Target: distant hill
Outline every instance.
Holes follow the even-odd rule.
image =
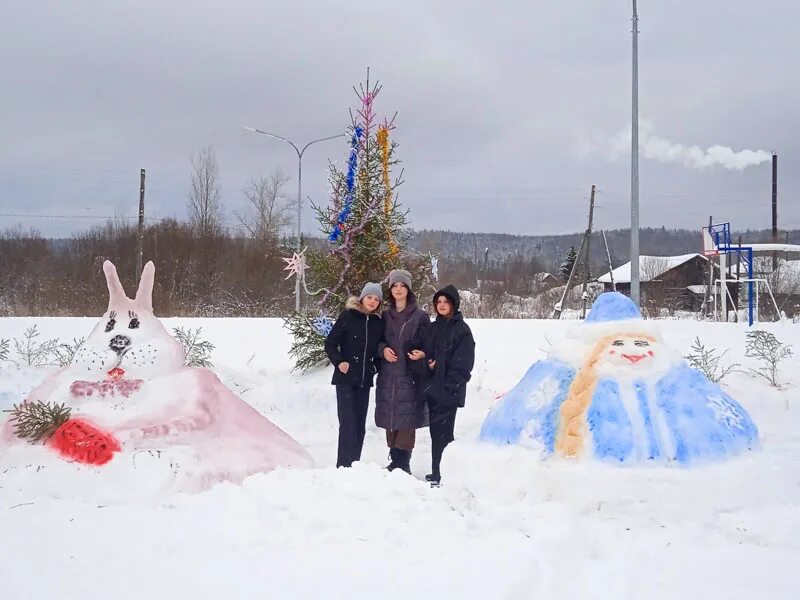
[[[485,249],[489,248],[488,265],[489,269],[496,269],[513,259],[538,262],[545,271],[557,272],[571,245],[577,250],[584,232],[557,235],[531,236],[498,233],[460,232],[445,230],[418,230],[412,232],[409,242],[410,246],[420,252],[437,254],[447,262],[465,261],[482,267]],[[700,230],[674,229],[663,228],[641,228],[640,233],[640,253],[646,255],[670,256],[702,251]],[[623,264],[629,261],[629,229],[617,229],[605,231],[613,267]],[[601,233],[596,231],[591,238],[591,257],[592,271],[598,274],[607,270],[608,260]],[[771,242],[771,230],[748,230],[732,233],[734,240],[740,235],[745,242]],[[69,239],[49,239],[48,243],[54,252],[65,252],[69,244]],[[780,238],[784,242],[788,238],[791,243],[800,243],[800,230],[781,231]],[[305,239],[305,243],[322,249],[327,243],[324,239],[312,236]]]
[[[505,263],[509,258],[538,259],[548,271],[555,271],[560,267],[570,246],[579,247],[584,233],[543,236],[527,236],[496,233],[470,233],[441,230],[420,230],[414,232],[410,240],[410,245],[419,251],[437,253],[443,258],[450,260],[467,260],[477,265],[482,264],[485,248],[489,249],[489,266]],[[640,233],[640,254],[668,256],[702,251],[700,230],[673,229],[663,228],[641,228]],[[630,237],[628,228],[605,231],[612,263],[616,267],[629,261]],[[595,272],[605,271],[608,264],[605,246],[600,232],[594,232],[591,239],[591,263]],[[734,240],[740,235],[745,242],[771,242],[771,230],[751,230],[732,233]],[[800,243],[800,230],[789,230],[788,235],[790,243]],[[787,232],[781,231],[780,240],[785,242]]]

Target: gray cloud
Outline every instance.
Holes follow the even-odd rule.
[[[294,177],[297,161],[289,146],[243,131],[246,124],[302,141],[342,132],[355,99],[351,87],[362,79],[367,65],[384,85],[378,110],[398,114],[396,135],[407,179],[399,194],[416,227],[539,233],[582,230],[590,186],[598,185],[598,225],[609,228],[627,225],[629,193],[628,156],[613,161],[575,150],[583,142],[612,134],[630,119],[630,3],[590,1],[582,3],[444,1],[395,3],[310,1],[158,2],[19,2],[5,11],[0,30],[4,92],[0,98],[0,213],[81,214],[83,220],[0,218],[0,228],[20,221],[58,233],[86,225],[88,216],[136,212],[139,167],[148,170],[148,209],[153,216],[183,216],[191,153],[211,144],[220,162],[224,201],[229,212],[241,207],[245,182],[279,166]],[[686,146],[764,149],[780,153],[780,222],[800,227],[800,208],[791,195],[800,182],[797,91],[800,43],[789,25],[800,17],[800,7],[787,0],[771,3],[769,11],[748,1],[640,2],[640,116],[657,124],[657,136]],[[642,157],[641,170],[642,224],[699,227],[712,214],[741,228],[769,225],[770,171],[768,163],[737,171],[712,168],[699,171]],[[347,143],[327,142],[311,148],[304,160],[304,191],[316,202],[326,201],[326,160],[346,160]]]

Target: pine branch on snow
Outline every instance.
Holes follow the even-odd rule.
[[[69,420],[71,409],[62,404],[52,403],[28,402],[19,405],[14,405],[12,409],[4,412],[8,412],[12,415],[9,420],[13,425],[15,434],[20,438],[35,443],[49,439],[61,426]]]

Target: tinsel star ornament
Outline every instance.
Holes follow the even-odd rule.
[[[290,272],[284,279],[288,279],[294,276],[303,276],[305,271],[307,268],[305,256],[305,249],[299,253],[295,252],[290,258],[281,258],[288,265],[282,270]]]

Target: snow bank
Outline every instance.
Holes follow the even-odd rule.
[[[387,461],[382,431],[369,422],[363,462],[349,470],[335,470],[336,405],[327,369],[304,376],[290,374],[286,334],[278,320],[165,320],[165,326],[203,327],[203,337],[217,344],[213,359],[224,383],[305,446],[320,467],[300,470],[280,469],[248,478],[241,486],[224,483],[203,494],[118,499],[111,503],[84,495],[79,477],[65,474],[59,499],[45,496],[35,489],[17,489],[0,476],[0,599],[81,598],[102,595],[118,598],[396,598],[455,597],[462,599],[557,597],[594,598],[794,598],[800,581],[800,545],[795,532],[800,531],[800,427],[797,361],[782,364],[786,389],[776,390],[741,372],[727,378],[722,388],[736,396],[760,427],[761,449],[727,462],[688,470],[635,465],[625,469],[544,458],[535,448],[493,446],[476,441],[480,426],[498,396],[512,388],[532,362],[542,359],[572,324],[550,321],[470,321],[477,343],[477,359],[465,409],[458,412],[455,443],[444,453],[442,489],[431,489],[419,480],[429,469],[430,445],[423,430],[411,464],[415,478],[382,470]],[[665,343],[685,354],[697,334],[707,345],[730,350],[723,360],[756,366],[744,356],[745,329],[742,325],[661,321]],[[5,319],[0,322],[4,337],[14,337],[35,322],[45,337],[78,338],[88,327],[81,319]],[[47,371],[22,371],[0,366],[0,393],[15,395],[33,388]],[[781,340],[800,348],[800,327],[778,323],[768,328]]]

